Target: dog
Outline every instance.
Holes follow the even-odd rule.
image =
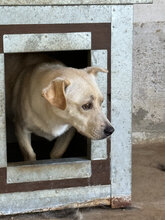
[[[100,67],[89,67],[82,69],[78,69],[65,66],[64,64],[49,57],[43,55],[29,54],[24,54],[6,56],[6,62],[7,64],[5,69],[6,77],[6,95],[7,117],[13,120],[17,140],[25,160],[31,161],[36,160],[36,156],[31,145],[31,133],[32,133],[50,140],[57,139],[50,154],[51,159],[62,157],[75,133],[75,129],[80,133],[91,139],[97,140],[107,138],[113,133],[114,129],[110,122],[101,110],[101,105],[104,99],[99,89],[95,79],[98,72],[109,72],[105,69]]]

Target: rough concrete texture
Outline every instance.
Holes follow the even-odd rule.
[[[142,132],[155,133],[158,135],[154,137],[156,138],[165,134],[165,77],[165,22],[153,22],[151,23],[136,23],[134,26],[134,63],[133,92],[133,132]]]
[[[165,140],[165,72],[165,5],[165,1],[159,0],[155,1],[153,5],[146,5],[142,6],[138,5],[134,7],[135,11],[134,18],[134,41],[133,64],[133,143],[156,142],[161,142]]]
[[[165,20],[165,12],[164,14],[165,1],[163,0],[153,0],[153,4],[140,4],[134,5],[134,22],[137,23],[146,22],[144,23],[151,22],[164,22]]]
[[[75,5],[75,4],[79,5],[102,4],[127,4],[144,3],[150,3],[153,1],[151,0],[34,0],[9,0],[11,1],[5,0],[1,0],[0,5],[46,5]]]
[[[78,211],[74,210],[70,210],[56,211],[34,214],[16,215],[14,216],[0,217],[1,220],[24,220],[33,219],[42,220],[46,219],[53,220],[58,220],[62,219],[67,220],[81,220],[79,219],[86,220],[112,220],[110,219],[117,220],[164,220],[165,218],[165,160],[164,161],[165,149],[164,144],[160,145],[158,144],[156,145],[145,145],[137,146],[137,145],[133,147],[133,197],[132,206],[127,209],[110,209],[109,207],[85,208]]]

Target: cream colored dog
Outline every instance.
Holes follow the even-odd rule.
[[[11,55],[6,58],[7,62],[6,69],[6,94],[7,114],[14,122],[17,139],[25,160],[35,160],[36,156],[31,145],[31,133],[35,134],[50,140],[57,138],[57,139],[50,155],[51,158],[60,158],[66,150],[74,134],[74,128],[82,134],[92,139],[102,139],[111,135],[114,130],[109,121],[101,110],[101,105],[103,101],[103,97],[96,83],[95,78],[97,72],[108,72],[107,70],[97,67],[88,67],[84,69],[77,69],[64,66],[62,63],[52,60],[46,57],[33,54],[29,55]]]

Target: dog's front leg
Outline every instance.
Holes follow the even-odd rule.
[[[18,141],[21,151],[24,157],[24,160],[27,161],[32,161],[36,160],[36,154],[35,154],[31,145],[31,133],[24,128],[23,128],[18,124],[16,124],[15,127],[15,131]]]
[[[62,156],[65,152],[67,148],[75,133],[75,128],[71,127],[73,128],[70,129],[62,135],[59,137],[58,137],[50,154],[50,158],[53,159],[62,157]]]

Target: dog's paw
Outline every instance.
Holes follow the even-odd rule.
[[[36,154],[34,153],[29,155],[24,155],[24,161],[36,161]]]
[[[56,152],[58,153],[55,152],[51,152],[50,155],[51,160],[52,159],[56,159],[61,158],[63,154],[61,153]]]

